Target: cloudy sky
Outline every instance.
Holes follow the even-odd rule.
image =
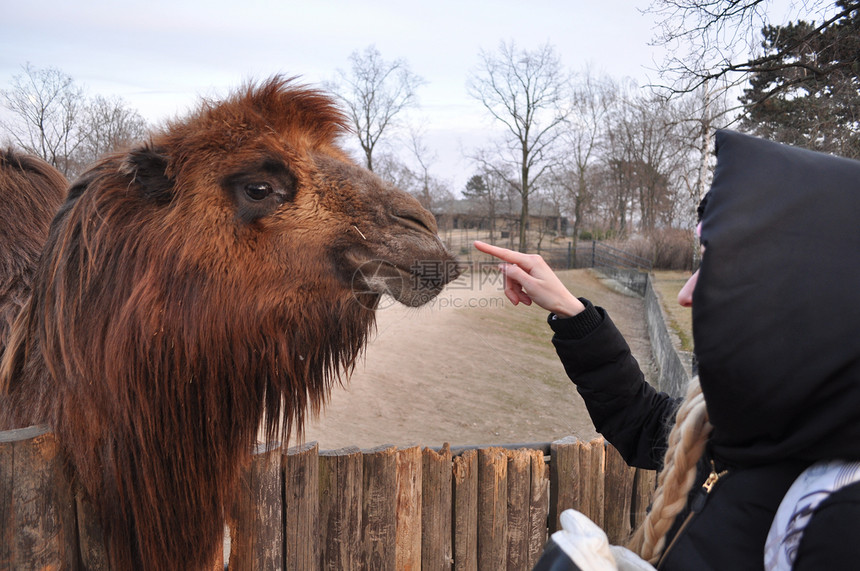
[[[438,156],[431,169],[457,192],[474,170],[464,155],[488,141],[489,120],[479,103],[467,95],[466,78],[478,63],[479,50],[494,51],[501,41],[514,40],[520,48],[533,49],[548,42],[556,48],[564,66],[575,71],[589,67],[617,78],[632,77],[641,84],[657,77],[653,71],[663,54],[649,45],[654,33],[652,17],[641,14],[648,0],[551,0],[528,2],[521,0],[436,0],[429,2],[374,0],[278,0],[152,0],[134,3],[121,0],[18,0],[4,3],[0,25],[0,89],[5,88],[27,62],[36,67],[57,67],[85,86],[90,94],[120,95],[152,123],[186,112],[201,96],[216,97],[247,81],[279,74],[302,76],[304,82],[315,84],[334,78],[337,68],[347,69],[349,54],[374,44],[385,60],[406,59],[412,71],[427,81],[419,91],[419,115],[426,127],[425,141]]]

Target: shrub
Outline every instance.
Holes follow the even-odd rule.
[[[691,270],[693,265],[693,256],[697,243],[694,238],[693,230],[685,230],[674,228],[665,228],[653,231],[650,237],[654,247],[654,254],[653,263],[655,268],[671,270]]]
[[[693,256],[695,245],[693,231],[674,228],[661,228],[653,230],[645,235],[639,235],[623,240],[613,241],[612,246],[625,251],[633,255],[650,260],[654,269],[667,270],[691,270],[693,265]]]

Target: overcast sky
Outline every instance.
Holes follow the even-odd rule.
[[[0,88],[6,88],[24,64],[61,69],[87,88],[89,94],[120,95],[152,123],[186,112],[203,96],[221,96],[245,82],[278,74],[297,75],[311,85],[334,79],[337,68],[348,69],[348,55],[373,43],[386,61],[401,58],[427,82],[418,92],[428,145],[438,156],[431,173],[447,181],[457,193],[475,169],[462,155],[487,142],[489,120],[479,103],[468,96],[465,81],[478,62],[479,50],[495,51],[500,41],[514,40],[520,48],[534,49],[548,42],[555,46],[565,68],[576,71],[589,67],[617,78],[631,77],[643,84],[657,76],[653,71],[663,54],[648,45],[653,36],[653,18],[640,12],[648,1],[592,0],[543,1],[503,0],[437,0],[426,2],[375,0],[336,1],[184,0],[115,1],[5,0],[0,18]]]

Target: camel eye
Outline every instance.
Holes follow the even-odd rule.
[[[258,164],[249,164],[242,169],[226,176],[220,182],[221,187],[227,194],[235,207],[237,218],[244,223],[250,224],[262,218],[273,215],[282,206],[293,200],[297,191],[297,179],[283,163],[267,158]]]
[[[250,183],[244,186],[244,191],[247,197],[255,201],[259,201],[264,199],[274,192],[270,183]]]

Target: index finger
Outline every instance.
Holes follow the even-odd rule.
[[[528,270],[532,264],[529,262],[532,258],[530,255],[514,251],[509,249],[496,246],[480,241],[474,241],[473,244],[478,250],[498,258],[506,262],[516,264]]]

